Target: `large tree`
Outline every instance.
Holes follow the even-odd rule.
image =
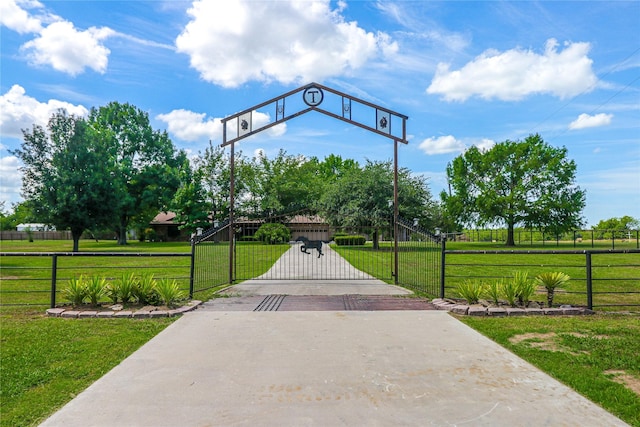
[[[371,227],[373,231],[373,245],[377,249],[379,229],[390,224],[393,214],[393,169],[391,161],[379,162],[367,161],[366,165],[361,168],[349,167],[347,172],[326,189],[321,201],[321,214],[334,226],[345,228]],[[422,220],[427,219],[433,205],[427,183],[424,177],[412,175],[408,169],[402,167],[398,172],[398,185],[399,213],[401,217]]]
[[[210,225],[209,221],[210,205],[207,201],[207,195],[202,183],[199,170],[193,170],[188,159],[185,158],[180,173],[180,186],[176,193],[172,202],[172,209],[176,214],[175,221],[181,224],[178,228],[192,233],[199,228],[206,229]]]
[[[33,217],[42,222],[54,225],[59,229],[70,229],[73,237],[73,252],[77,251],[82,233],[87,229],[95,229],[106,225],[111,218],[114,204],[113,183],[110,176],[110,160],[104,147],[83,118],[68,115],[65,110],[60,110],[50,118],[47,130],[35,124],[32,130],[23,130],[24,139],[21,148],[11,152],[24,162],[23,173],[23,195],[31,208]]]
[[[184,152],[177,152],[166,132],[156,131],[150,125],[147,113],[128,103],[111,102],[106,106],[91,110],[88,121],[109,151],[108,158],[113,162],[112,177],[113,193],[115,197],[116,223],[119,244],[127,244],[127,229],[133,224],[146,225],[159,211],[167,209],[180,185],[179,171],[185,157]]]
[[[194,182],[198,183],[204,193],[205,200],[201,208],[206,210],[207,214],[210,214],[212,225],[217,221],[221,222],[229,216],[230,174],[230,156],[226,154],[223,148],[219,146],[213,146],[210,140],[208,147],[203,152],[199,152],[193,160],[194,171],[193,176]],[[244,160],[241,151],[234,154],[236,166],[236,176],[235,189],[236,195],[241,195],[243,191],[242,167]]]
[[[246,195],[245,210],[263,216],[278,216],[303,209],[314,211],[316,202],[322,193],[322,183],[318,173],[319,163],[316,158],[308,159],[300,155],[295,156],[287,154],[284,150],[280,150],[277,156],[271,159],[262,153],[253,158],[250,164],[246,165],[243,173],[247,191]]]
[[[469,225],[497,225],[506,226],[508,231],[506,245],[514,246],[514,226],[521,225],[557,234],[582,226],[581,213],[585,206],[585,192],[575,184],[576,166],[575,161],[567,159],[567,149],[553,147],[546,143],[539,134],[529,136],[523,141],[504,141],[487,150],[481,150],[474,146],[456,158],[447,167],[447,175],[452,192],[440,194],[449,213],[460,222]]]

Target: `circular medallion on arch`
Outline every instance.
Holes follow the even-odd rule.
[[[303,100],[308,106],[313,107],[320,105],[322,103],[324,96],[322,89],[316,86],[310,86],[304,90],[303,95]]]

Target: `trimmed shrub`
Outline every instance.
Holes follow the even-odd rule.
[[[257,232],[255,233],[254,237],[259,240],[267,244],[279,244],[289,242],[291,235],[290,231],[285,225],[278,223],[266,223],[261,225]]]
[[[348,235],[346,236],[334,236],[335,243],[339,246],[360,246],[365,244],[366,240],[364,236],[356,235]]]

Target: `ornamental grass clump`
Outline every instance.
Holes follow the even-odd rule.
[[[87,296],[86,287],[84,278],[81,274],[78,278],[72,278],[68,280],[67,285],[63,290],[63,296],[68,300],[75,306],[82,305]]]
[[[138,278],[132,273],[130,274],[123,274],[118,282],[116,282],[117,286],[118,296],[120,300],[123,304],[129,303],[133,299],[135,298],[135,289],[137,285]]]
[[[486,285],[485,290],[485,296],[495,305],[499,305],[499,301],[501,296],[501,282],[497,281],[491,281]]]
[[[457,290],[458,295],[466,300],[468,304],[477,304],[480,298],[484,293],[484,284],[471,281],[468,280],[458,284],[456,291]]]
[[[547,298],[548,308],[552,307],[554,297],[556,289],[561,286],[565,283],[570,280],[570,276],[564,273],[560,272],[546,272],[538,275],[535,279],[536,284],[544,286],[547,291]]]
[[[140,277],[140,278],[136,283],[136,285],[133,290],[133,294],[139,303],[144,305],[146,304],[155,305],[156,302],[158,302],[158,296],[156,290],[157,281],[152,274],[148,274]]]
[[[167,307],[171,307],[175,305],[175,303],[185,298],[184,293],[180,289],[175,279],[174,280],[164,279],[156,283],[156,291],[160,299]]]
[[[96,306],[98,305],[98,301],[105,295],[105,289],[107,284],[105,277],[93,276],[86,282],[86,295],[91,305]]]
[[[109,281],[106,285],[104,291],[104,293],[111,302],[112,304],[116,304],[118,301],[119,297],[118,288],[118,284],[117,282]]]
[[[528,272],[519,271],[514,274],[513,281],[514,285],[516,289],[516,297],[520,306],[527,307],[531,298],[536,292],[536,285],[534,281],[529,279]]]
[[[501,281],[500,284],[501,292],[504,297],[509,305],[513,307],[517,306],[518,294],[518,289],[514,281],[508,280],[506,281]]]

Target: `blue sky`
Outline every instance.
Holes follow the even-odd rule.
[[[565,146],[578,167],[577,184],[587,191],[586,223],[594,226],[599,220],[626,215],[640,216],[640,1],[530,2],[317,1],[64,1],[4,0],[0,3],[1,38],[0,91],[0,197],[7,207],[20,200],[19,162],[8,152],[21,144],[21,129],[43,124],[58,107],[80,115],[112,101],[128,102],[147,112],[155,129],[166,129],[177,147],[194,154],[205,149],[209,140],[221,144],[220,119],[314,81],[408,116],[407,129],[409,144],[399,146],[399,164],[427,177],[434,196],[446,187],[445,165],[471,145],[488,147],[497,142],[522,139],[537,132],[552,146]],[[240,142],[236,148],[250,156],[262,149],[270,157],[283,148],[287,153],[323,157],[331,153],[360,161],[392,159],[393,141],[343,122],[312,112]],[[264,110],[263,120],[274,119]]]

